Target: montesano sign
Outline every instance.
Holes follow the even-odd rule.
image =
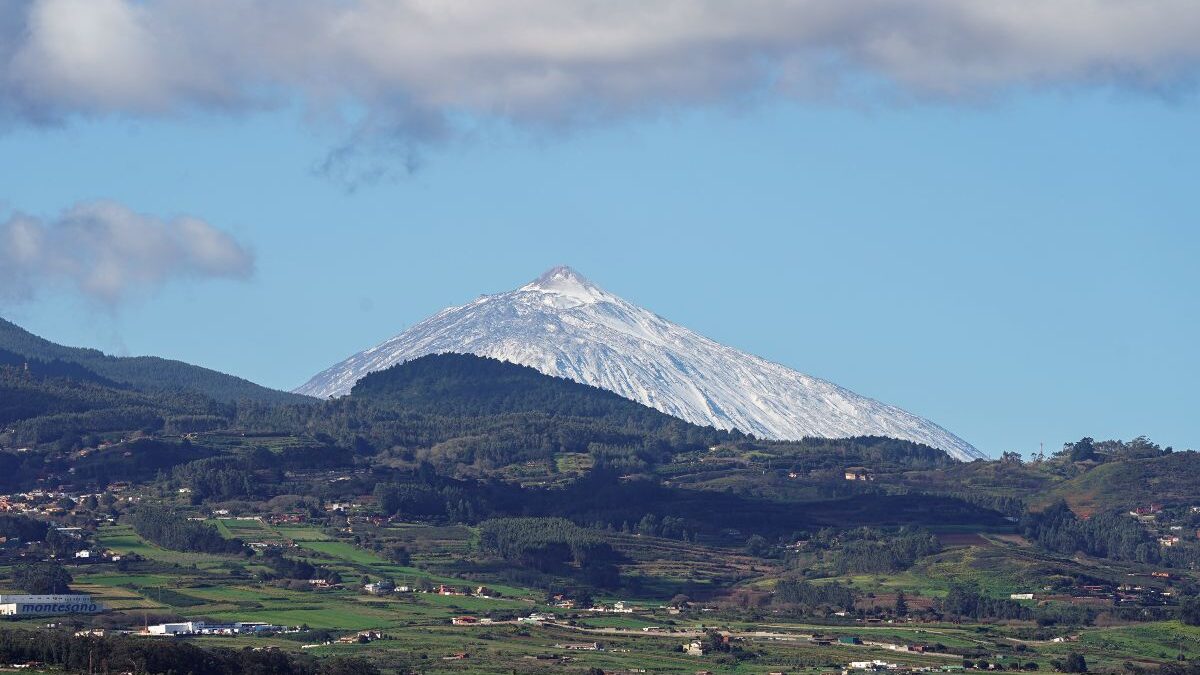
[[[36,595],[14,594],[0,594],[0,615],[10,616],[48,614],[63,614],[92,613],[101,612],[103,608],[92,600],[90,595],[77,594],[65,595]]]

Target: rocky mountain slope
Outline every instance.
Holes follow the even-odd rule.
[[[692,423],[742,431],[770,439],[797,439],[807,436],[838,437],[870,435],[888,436],[928,444],[966,461],[983,455],[976,448],[938,425],[896,407],[857,394],[839,386],[715,342],[607,292],[567,267],[556,267],[525,286],[509,292],[483,296],[466,305],[447,308],[393,338],[353,356],[313,377],[295,392],[318,397],[343,396],[365,375],[427,354],[450,352],[476,354],[525,365],[546,373],[606,389]]]

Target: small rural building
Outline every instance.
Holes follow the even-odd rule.
[[[558,648],[573,651],[597,651],[601,649],[599,643],[594,642],[590,643],[562,643],[555,645]]]
[[[380,582],[374,582],[363,585],[364,591],[372,595],[386,595],[394,591],[394,585],[390,583]]]
[[[847,670],[867,670],[872,671],[896,669],[898,666],[892,663],[888,663],[880,660],[874,660],[870,661],[857,661],[848,663]]]

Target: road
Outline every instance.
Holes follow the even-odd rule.
[[[543,625],[592,635],[631,636],[645,636],[679,638],[695,638],[704,636],[705,631],[698,629],[636,629],[605,627],[595,628],[544,621]],[[722,630],[721,632],[737,638],[753,640],[768,640],[798,642],[807,641],[815,636],[812,634],[779,632],[762,630],[746,631],[736,631]],[[934,657],[960,661],[965,657],[961,655],[942,652],[910,652],[901,644],[870,641],[863,640],[861,644],[838,644],[842,647],[853,647]]]

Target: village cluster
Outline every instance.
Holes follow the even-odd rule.
[[[1184,539],[1191,538],[1200,539],[1200,529],[1193,529],[1186,527],[1180,514],[1169,512],[1160,503],[1152,503],[1132,509],[1128,514],[1156,533],[1158,537],[1159,544],[1164,547],[1173,547],[1181,543]],[[1187,514],[1192,516],[1200,515],[1200,504],[1188,507]]]

